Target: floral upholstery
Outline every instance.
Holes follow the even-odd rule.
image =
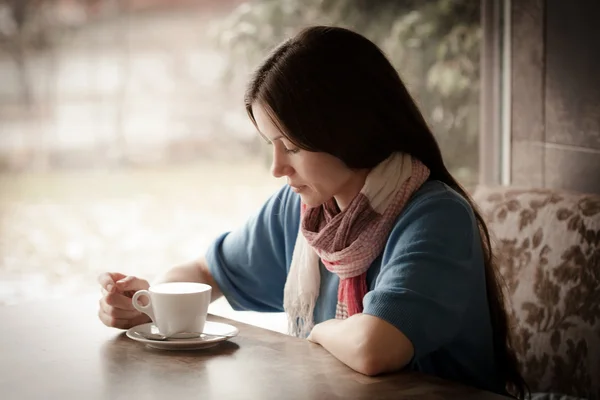
[[[548,393],[545,397],[538,394],[536,398],[559,398],[558,394],[600,400],[600,196],[568,193],[557,191],[503,187],[478,187],[473,197],[482,212],[492,236],[494,253],[507,287],[510,316],[514,341],[524,377],[533,392]]]

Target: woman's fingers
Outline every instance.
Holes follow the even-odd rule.
[[[101,287],[110,292],[112,291],[115,285],[115,282],[123,279],[127,277],[126,275],[120,273],[114,272],[106,272],[99,275],[97,279]]]
[[[107,272],[99,275],[98,280],[101,287],[102,297],[99,302],[99,309],[98,314],[99,318],[106,326],[124,329],[150,321],[149,317],[135,309],[133,306],[131,297],[137,290],[148,289],[149,283],[145,280],[136,277],[114,272]],[[147,303],[147,299],[142,296],[141,303],[143,304]]]
[[[102,308],[100,308],[98,315],[102,323],[109,327],[112,327],[120,329],[128,329],[134,326],[150,322],[150,318],[144,314],[140,314],[133,318],[128,319],[126,318],[116,318],[104,312]]]
[[[139,290],[148,289],[150,284],[145,280],[138,278],[134,276],[128,276],[116,281],[115,284],[116,287],[119,292],[127,292],[132,291],[134,292]]]
[[[118,309],[126,310],[131,311],[137,311],[133,305],[131,298],[124,295],[124,294],[115,292],[109,293],[105,296],[104,295],[105,302],[109,305]]]
[[[106,302],[106,298],[102,298],[99,305],[102,312],[110,317],[117,319],[133,319],[141,313],[136,310],[130,310],[122,309],[112,306]]]
[[[107,314],[100,308],[98,315],[102,323],[109,327],[117,328],[122,329],[127,329],[134,325],[131,322],[131,320],[125,319],[121,319],[113,317]]]

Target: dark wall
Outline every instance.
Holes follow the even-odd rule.
[[[546,187],[575,191],[600,193],[600,0],[565,1],[561,0],[512,0],[512,74],[512,185]]]

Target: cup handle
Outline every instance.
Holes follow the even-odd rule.
[[[155,319],[152,307],[152,302],[151,297],[149,291],[145,290],[139,290],[133,295],[132,299],[132,303],[134,307],[139,311],[149,316],[155,324]],[[144,306],[139,303],[138,300],[142,296],[146,296],[148,299],[148,304]]]

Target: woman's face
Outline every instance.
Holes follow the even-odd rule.
[[[339,207],[343,211],[360,191],[364,185],[368,170],[357,170],[348,168],[341,160],[329,154],[321,152],[312,152],[300,149],[283,136],[281,132],[273,122],[261,104],[255,102],[252,107],[253,114],[259,131],[273,146],[273,155],[272,174],[277,178],[286,176],[288,185],[301,196],[303,202],[310,207],[318,206],[334,197]]]

